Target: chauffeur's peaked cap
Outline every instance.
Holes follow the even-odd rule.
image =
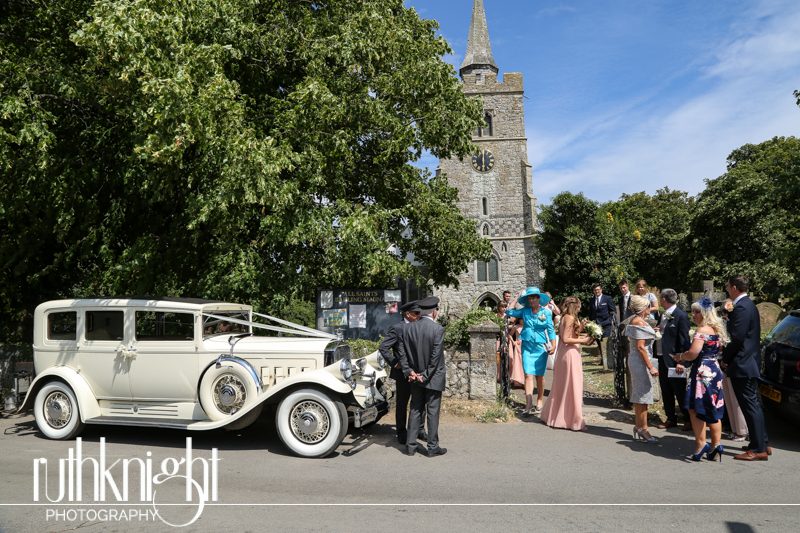
[[[411,301],[402,305],[399,309],[401,313],[410,312],[419,312],[420,310],[419,304],[417,300]]]
[[[429,309],[433,309],[438,307],[440,299],[434,296],[430,296],[432,297],[427,297],[420,300],[418,302],[419,307],[423,310]]]

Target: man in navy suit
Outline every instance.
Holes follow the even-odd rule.
[[[758,384],[760,376],[760,317],[757,309],[747,294],[749,287],[749,280],[743,276],[734,276],[726,283],[725,288],[733,302],[733,311],[729,314],[728,325],[730,340],[723,350],[723,369],[731,380],[734,392],[743,413],[747,425],[750,438],[750,444],[745,452],[734,457],[734,459],[746,461],[767,460],[772,451],[767,446],[767,438],[764,417],[759,397]]]
[[[400,348],[407,326],[418,319],[421,311],[416,300],[401,305],[399,310],[403,318],[401,322],[393,325],[379,347],[379,351],[391,368],[390,377],[396,381],[396,428],[398,441],[402,444],[406,444],[407,414],[408,405],[411,395],[411,385],[405,377],[401,368],[399,356]],[[427,441],[427,435],[422,431],[419,437]]]
[[[656,427],[663,429],[677,426],[677,416],[675,406],[676,399],[684,420],[684,430],[691,430],[688,412],[684,406],[684,399],[686,391],[686,369],[681,365],[677,365],[671,354],[683,353],[689,349],[691,342],[689,338],[690,324],[688,314],[677,305],[678,297],[676,290],[666,288],[661,291],[660,298],[660,305],[665,309],[659,326],[661,334],[661,348],[659,356],[659,380],[666,417],[666,421]],[[669,377],[669,369],[677,367],[681,373],[681,377]]]
[[[598,344],[600,350],[601,364],[606,368],[613,368],[615,362],[611,361],[605,361],[604,354],[606,351],[607,338],[611,335],[611,331],[615,309],[615,304],[610,296],[603,294],[602,287],[598,282],[592,286],[593,296],[589,301],[589,314],[590,320],[595,321],[603,330],[603,335],[602,339]]]

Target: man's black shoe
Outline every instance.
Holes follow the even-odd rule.
[[[428,457],[433,457],[443,455],[447,453],[447,449],[445,448],[439,447],[433,450],[428,450],[427,453]]]
[[[405,452],[404,453],[409,456],[411,457],[415,455],[417,451],[417,449],[415,448],[406,448]]]

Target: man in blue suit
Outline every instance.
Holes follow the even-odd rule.
[[[747,461],[767,460],[772,451],[767,445],[767,438],[764,417],[759,397],[758,384],[760,376],[760,317],[757,309],[747,294],[749,287],[749,280],[743,276],[734,276],[726,283],[725,288],[733,302],[734,310],[729,314],[728,331],[731,340],[725,347],[723,353],[723,369],[731,380],[735,395],[739,403],[747,425],[750,438],[750,444],[745,452],[734,457],[733,459]]]
[[[607,338],[611,335],[611,331],[615,307],[613,300],[610,296],[603,294],[602,286],[598,283],[592,286],[593,297],[590,298],[588,303],[589,315],[590,320],[595,321],[603,330],[603,335],[602,339],[598,344],[600,350],[601,364],[604,368],[614,369],[614,361],[605,361],[604,356],[606,349]]]
[[[688,412],[684,406],[684,398],[686,391],[686,369],[681,365],[677,365],[671,354],[683,353],[689,349],[691,342],[689,338],[690,324],[688,314],[677,305],[678,298],[677,291],[665,287],[660,294],[660,305],[665,309],[659,326],[661,334],[661,350],[658,356],[659,362],[659,380],[666,417],[666,421],[656,427],[663,429],[677,426],[677,416],[675,406],[676,399],[684,418],[684,430],[691,430]],[[678,366],[682,372],[680,377],[669,377],[669,369]]]

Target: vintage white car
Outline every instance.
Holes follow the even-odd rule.
[[[53,439],[70,439],[78,435],[86,424],[106,424],[204,430],[219,428],[238,429],[250,425],[259,417],[265,404],[274,404],[277,433],[290,451],[304,457],[323,457],[334,451],[348,431],[349,419],[356,428],[373,422],[389,408],[378,387],[386,375],[385,362],[378,352],[354,361],[349,357],[349,347],[340,343],[333,335],[254,312],[249,305],[194,299],[90,299],[50,301],[37,306],[34,316],[34,361],[36,376],[20,411],[33,407],[36,422],[42,434]]]

